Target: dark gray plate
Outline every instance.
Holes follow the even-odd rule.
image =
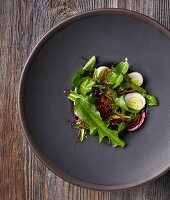
[[[110,190],[124,189],[144,183],[158,176],[169,169],[170,163],[170,77],[170,32],[155,21],[145,16],[130,11],[110,9],[89,12],[73,17],[61,23],[46,34],[32,52],[27,62],[23,72],[20,84],[19,97],[19,106],[21,119],[26,136],[30,144],[37,155],[55,174],[70,182],[80,186],[97,189]],[[149,108],[149,115],[145,124],[142,129],[134,133],[129,134],[126,139],[127,147],[123,149],[119,148],[114,149],[109,146],[99,143],[97,138],[91,136],[83,143],[79,144],[73,149],[74,141],[76,137],[77,131],[70,128],[68,121],[72,119],[72,114],[70,111],[70,104],[66,96],[63,91],[71,87],[71,80],[73,73],[84,65],[86,61],[80,58],[84,57],[89,59],[94,53],[98,57],[98,63],[104,63],[116,61],[120,61],[127,56],[134,71],[140,71],[144,76],[145,82],[145,86],[150,93],[158,97],[160,103],[159,107]]]

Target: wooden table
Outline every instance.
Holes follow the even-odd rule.
[[[17,108],[17,95],[19,79],[25,62],[29,54],[34,46],[39,40],[48,30],[61,21],[79,12],[100,8],[124,8],[145,14],[157,20],[167,28],[170,28],[170,0],[0,0],[0,200],[89,200],[170,200],[170,172],[166,173],[165,175],[149,184],[126,191],[116,192],[108,192],[88,190],[72,185],[56,176],[41,163],[30,148],[27,142],[23,136]]]

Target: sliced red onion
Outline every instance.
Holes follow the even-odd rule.
[[[128,131],[131,131],[129,132],[137,130],[143,123],[146,117],[146,110],[142,110],[141,114],[138,119],[136,123],[136,120],[129,126]]]

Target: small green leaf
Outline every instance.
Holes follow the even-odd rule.
[[[95,67],[93,77],[94,82],[95,81],[97,81],[98,80],[97,75],[97,69]]]
[[[114,89],[111,93],[113,99],[116,99],[117,97],[117,93]]]
[[[119,73],[126,74],[129,68],[129,65],[128,60],[129,59],[125,58],[125,61],[120,63],[116,66],[116,72]]]
[[[93,87],[95,83],[91,77],[86,77],[82,78],[81,82],[79,84],[78,91],[85,96],[86,94],[92,91],[92,87]]]
[[[117,74],[114,72],[112,71],[109,73],[108,74],[105,78],[105,79],[108,83],[113,85],[114,84],[116,83],[117,78]]]
[[[145,94],[140,93],[146,98],[146,100],[148,105],[151,106],[157,106],[158,105],[158,101],[156,97],[151,95]]]
[[[117,74],[117,79],[115,85],[112,87],[115,88],[120,85],[123,80],[123,76],[124,75],[120,74],[118,76]]]
[[[77,71],[73,76],[72,81],[72,85],[73,87],[77,87],[78,86],[80,81],[82,78],[84,74],[84,70],[80,69],[82,70]]]
[[[121,108],[127,111],[129,111],[129,109],[126,105],[125,100],[123,95],[121,96],[120,97],[115,99],[116,104]]]
[[[83,128],[80,128],[80,134],[79,138],[80,142],[82,142],[86,139],[84,138],[87,138],[87,130]]]
[[[69,99],[74,102],[77,98],[82,98],[82,95],[78,94],[74,91],[70,91],[69,96],[68,94],[68,99]]]
[[[95,88],[99,88],[100,90],[105,89],[105,86],[101,85],[95,84]]]
[[[119,89],[119,91],[121,91],[125,89],[132,89],[140,93],[147,93],[147,91],[141,87],[136,85],[137,84],[135,84],[131,82],[128,83],[124,82],[126,83],[122,83]]]
[[[116,73],[112,71],[113,72],[111,72],[105,77],[105,81],[106,80],[108,84],[113,85],[113,88],[115,88],[120,85],[123,80],[123,75],[121,74]]]
[[[123,114],[115,114],[111,117],[114,119],[119,119],[123,118],[124,119],[131,119],[131,117],[127,115]]]
[[[96,57],[94,56],[93,55],[85,65],[83,68],[83,70],[88,71],[93,69],[96,62]]]
[[[105,137],[104,137],[102,141],[104,144],[109,145],[111,144],[111,140],[109,138]],[[115,146],[116,146],[116,145],[115,144]]]
[[[130,83],[130,78],[126,73],[124,76],[124,82],[126,83]]]
[[[136,114],[140,112],[140,110],[136,110],[131,108],[127,108],[129,109],[129,112]]]
[[[129,116],[131,118],[127,121],[131,122],[135,120],[137,116],[137,114],[135,113],[130,113]]]
[[[88,71],[92,70],[96,62],[96,58],[97,57],[93,56],[91,58],[86,64],[83,68],[83,69],[78,70],[73,76],[72,81],[72,86],[74,87],[78,87],[78,86],[86,71]]]
[[[118,124],[118,133],[122,132],[126,127],[126,123],[124,122],[120,122],[122,123]]]
[[[132,82],[130,82],[130,88],[131,88],[136,91],[143,93],[146,93],[146,90],[141,87],[137,85]]]

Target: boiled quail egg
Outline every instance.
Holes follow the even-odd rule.
[[[101,81],[103,81],[110,70],[108,67],[104,66],[99,66],[101,67],[97,68],[96,73],[97,78]]]
[[[139,86],[141,86],[143,82],[143,76],[138,72],[133,72],[129,74],[128,74],[132,82]]]
[[[125,101],[127,106],[130,108],[137,110],[141,110],[145,106],[146,102],[145,98],[140,94],[135,92],[136,93],[128,93],[125,97]]]

